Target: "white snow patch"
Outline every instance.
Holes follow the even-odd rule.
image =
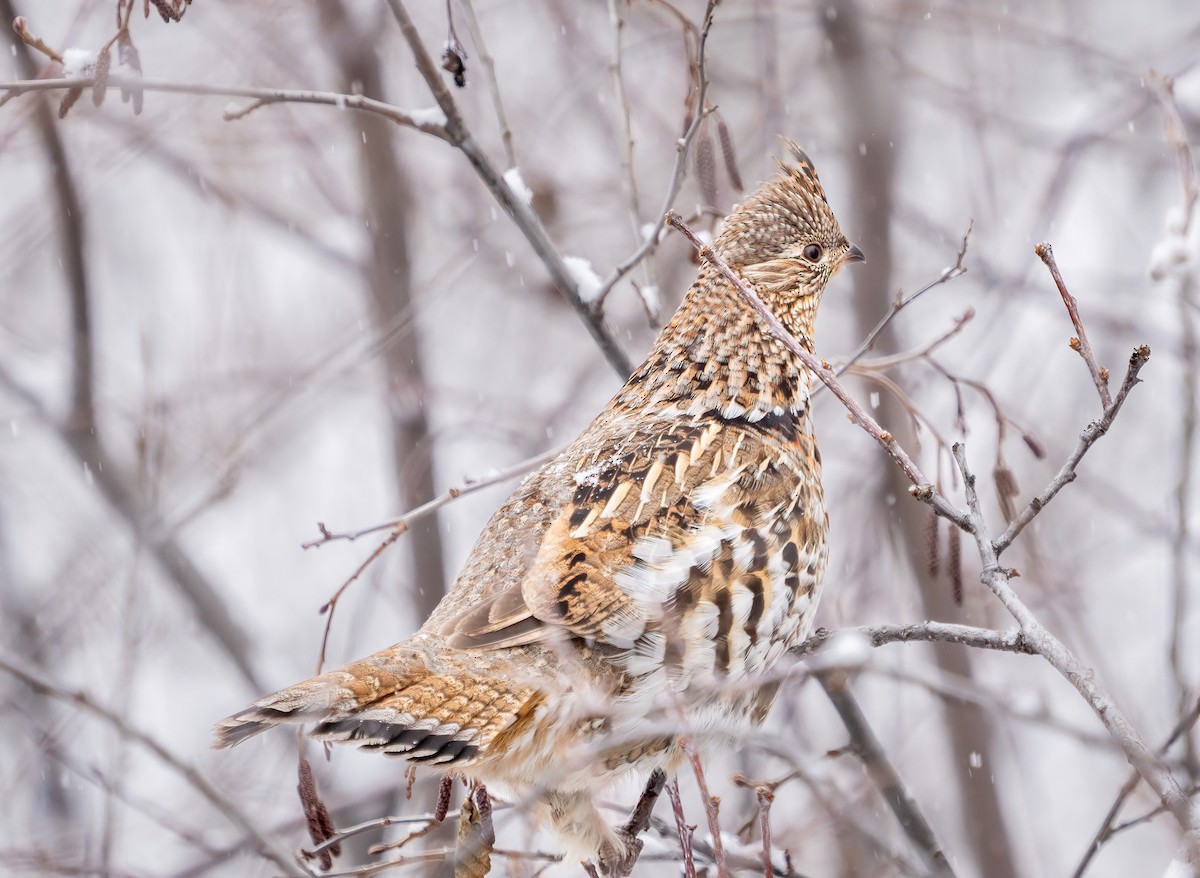
[[[91,76],[94,71],[97,55],[96,50],[74,47],[63,50],[63,78],[70,78]]]
[[[658,288],[653,285],[647,284],[645,285],[637,285],[635,288],[642,302],[647,315],[652,322],[656,324],[661,321],[662,306]]]
[[[1174,207],[1166,214],[1164,235],[1152,249],[1148,269],[1151,278],[1156,281],[1172,278],[1182,281],[1196,276],[1200,271],[1200,205],[1194,210],[1187,236],[1183,234],[1185,224],[1183,211]]]
[[[514,167],[505,171],[503,175],[504,181],[508,187],[517,198],[521,202],[528,206],[532,204],[533,196],[533,192],[524,181],[519,168]]]
[[[579,257],[567,255],[563,257],[564,264],[578,288],[579,294],[583,302],[590,304],[594,302],[599,295],[603,282],[594,270],[589,260]]]
[[[1180,859],[1174,859],[1168,866],[1163,878],[1196,878],[1197,871]]]
[[[856,630],[845,630],[834,634],[826,645],[808,659],[807,664],[810,669],[817,671],[836,669],[853,669],[860,668],[866,664],[873,650],[870,638],[865,634]]]
[[[431,125],[444,126],[447,121],[446,117],[441,108],[437,106],[415,109],[407,112],[409,116],[416,125]]]
[[[1177,234],[1170,234],[1158,242],[1152,249],[1149,264],[1149,274],[1153,280],[1160,281],[1178,271],[1188,260],[1190,255],[1188,244],[1185,238]]]

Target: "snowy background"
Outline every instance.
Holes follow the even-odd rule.
[[[322,521],[335,531],[380,523],[447,489],[568,442],[622,383],[523,237],[457,150],[431,136],[335,107],[279,103],[227,122],[249,99],[149,92],[138,117],[112,93],[99,109],[87,93],[64,120],[42,125],[33,94],[0,107],[0,655],[92,698],[196,769],[286,851],[307,843],[295,790],[295,739],[277,732],[233,751],[209,751],[211,725],[255,696],[313,672],[324,622],[317,610],[372,550],[371,539],[301,550]],[[716,135],[726,125],[747,187],[768,177],[785,134],[811,154],[844,229],[870,260],[840,275],[826,294],[816,347],[831,362],[853,350],[897,296],[939,278],[973,220],[966,275],[933,289],[898,315],[872,355],[920,350],[970,310],[974,317],[928,361],[916,357],[850,387],[960,502],[938,439],[965,438],[997,532],[1004,525],[990,477],[1000,454],[1027,499],[1052,477],[1099,406],[1061,301],[1032,245],[1049,239],[1100,358],[1118,378],[1137,343],[1155,352],[1126,408],[1070,485],[1008,554],[1021,595],[1097,675],[1154,747],[1196,699],[1198,678],[1195,330],[1199,219],[1183,239],[1185,190],[1167,119],[1200,143],[1200,11],[1193,2],[854,3],[724,2],[708,42],[714,181],[689,168],[675,207],[706,229],[737,200]],[[664,201],[690,94],[685,21],[700,22],[703,3],[476,0],[472,10],[453,3],[456,30],[467,51],[467,88],[451,88],[475,137],[499,170],[510,167],[483,58],[491,54],[518,170],[554,246],[605,276],[634,250]],[[851,686],[961,876],[1070,877],[1129,773],[1123,757],[1075,691],[1035,657],[909,644],[872,651]],[[137,876],[278,874],[186,778],[121,729],[0,673],[0,873]],[[224,88],[250,86],[366,93],[412,112],[435,104],[385,3],[197,0],[177,25],[135,12],[130,30],[147,79]],[[819,623],[830,628],[934,618],[1009,629],[1012,621],[979,583],[973,545],[962,545],[963,606],[955,605],[945,524],[931,573],[928,517],[875,446],[825,393],[816,406],[834,544]],[[772,817],[775,846],[806,876],[902,875],[915,855],[846,743],[846,732],[819,686],[798,672],[764,730],[804,771],[778,790]],[[332,627],[326,666],[363,656],[414,631],[512,482],[452,502],[393,548],[345,594]],[[328,763],[309,750],[338,825],[433,808],[430,787],[403,801],[404,764],[339,750]],[[93,52],[114,33],[113,0],[0,1],[51,46]],[[1162,815],[1107,841],[1087,876],[1162,875],[1180,836]],[[777,781],[793,767],[753,743],[708,767],[731,835],[753,814],[753,794],[728,782],[732,774]],[[674,235],[628,278],[655,291],[668,317],[695,272],[686,244]],[[96,452],[71,422],[80,341],[71,320],[81,293],[89,304]],[[656,335],[629,279],[605,300],[605,321],[635,363]],[[443,3],[410,3],[425,45],[439,57],[448,31]],[[618,16],[638,207],[631,213],[625,116],[613,74]],[[500,848],[546,848],[510,816],[497,816]],[[1192,744],[1171,749],[1169,762],[1187,789],[1200,778]],[[0,80],[27,77],[17,39],[0,58]],[[1157,804],[1142,785],[1121,818],[1142,816]],[[704,823],[690,778],[682,778],[689,821]],[[68,223],[60,202],[65,172],[79,202]],[[37,77],[62,76],[62,67],[30,54]],[[982,386],[1010,422],[1003,443]],[[365,841],[342,856],[347,867],[366,860]],[[650,839],[647,853],[678,851],[672,839]],[[676,874],[648,858],[637,875]],[[612,793],[627,808],[638,792],[632,783]],[[543,866],[500,860],[496,874]]]

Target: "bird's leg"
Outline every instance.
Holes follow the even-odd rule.
[[[643,842],[639,837],[649,826],[653,808],[665,785],[666,777],[664,770],[656,768],[649,777],[643,791],[628,820],[623,826],[615,827],[616,843],[606,842],[598,854],[600,874],[608,878],[626,878],[632,870],[643,848]]]

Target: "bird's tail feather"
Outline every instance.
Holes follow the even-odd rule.
[[[315,722],[310,735],[316,739],[355,744],[366,749],[445,767],[462,765],[473,760],[496,736],[531,718],[538,699],[533,689],[510,688],[479,674],[432,672],[415,649],[395,648],[295,685],[261,699],[215,726],[214,748],[230,747],[277,724]]]

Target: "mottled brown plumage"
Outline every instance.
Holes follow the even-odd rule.
[[[614,875],[628,868],[629,841],[608,827],[594,805],[597,793],[625,771],[677,766],[683,733],[702,743],[763,721],[775,691],[753,682],[809,630],[828,553],[820,458],[808,413],[811,375],[717,271],[706,265],[647,359],[590,426],[559,457],[530,476],[492,518],[448,594],[414,637],[368,658],[268,696],[217,726],[217,746],[228,746],[279,722],[313,722],[311,734],[462,773],[512,794],[540,800],[574,856],[595,858]],[[792,146],[793,159],[728,217],[714,246],[801,342],[811,348],[815,315],[826,283],[843,264],[863,257],[842,235],[808,157]]]

